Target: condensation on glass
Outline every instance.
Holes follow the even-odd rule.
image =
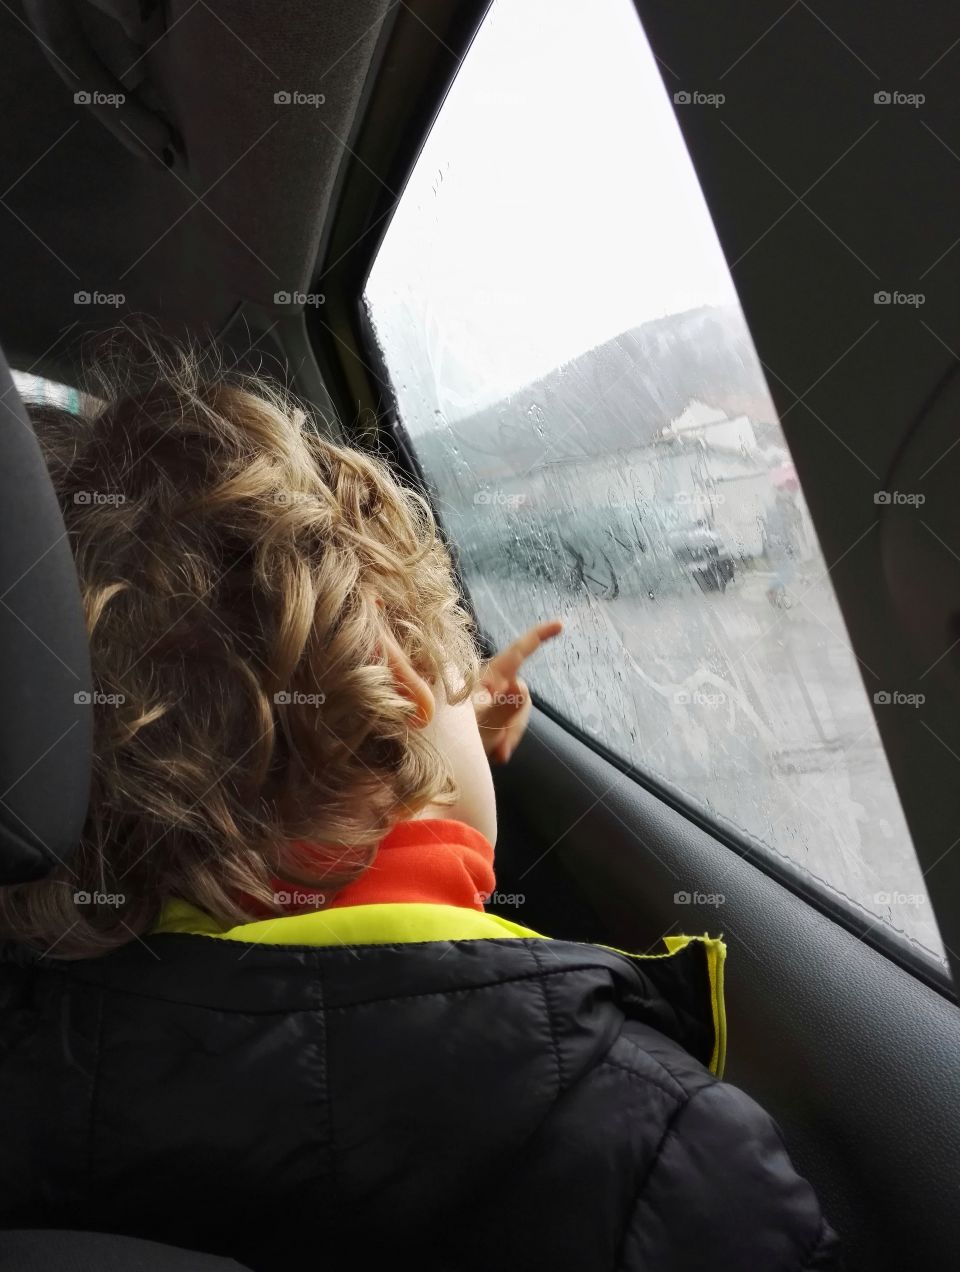
[[[628,0],[564,0],[564,23],[556,22],[556,0],[496,0],[425,146],[371,271],[364,297],[398,401],[448,534],[460,549],[465,580],[484,628],[500,643],[535,621],[560,615],[567,631],[528,667],[533,688],[574,724],[862,906],[865,930],[880,918],[943,957],[936,925],[859,673],[773,403],[660,74]]]

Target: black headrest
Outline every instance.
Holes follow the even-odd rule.
[[[38,879],[69,858],[79,839],[88,805],[92,756],[91,669],[78,583],[64,522],[35,436],[3,356],[0,352],[0,884]]]

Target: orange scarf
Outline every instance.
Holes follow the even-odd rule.
[[[399,823],[381,842],[373,862],[358,879],[343,887],[327,905],[317,905],[314,899],[322,896],[322,888],[273,880],[283,909],[289,913],[380,903],[429,903],[455,906],[483,911],[485,899],[495,890],[494,847],[482,834],[463,822],[445,819],[423,819]],[[263,908],[251,903],[249,909],[264,913]]]

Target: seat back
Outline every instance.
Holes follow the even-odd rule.
[[[31,424],[5,361],[0,352],[0,885],[35,880],[69,859],[79,838],[87,812],[92,760],[92,690],[89,651],[76,572],[62,516]]]
[[[31,425],[5,360],[0,352],[0,885],[37,879],[71,858],[87,813],[92,759],[92,686],[89,652],[77,575],[61,512]],[[0,1272],[55,1272],[68,1267],[81,1272],[132,1272],[246,1272],[236,1262],[127,1237],[97,1233],[38,1231],[0,1231]]]

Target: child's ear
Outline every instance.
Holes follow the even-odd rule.
[[[435,698],[431,687],[416,670],[390,632],[384,632],[382,639],[382,647],[399,693],[411,701],[416,708],[416,715],[411,722],[414,728],[423,728],[432,721],[436,708]]]

